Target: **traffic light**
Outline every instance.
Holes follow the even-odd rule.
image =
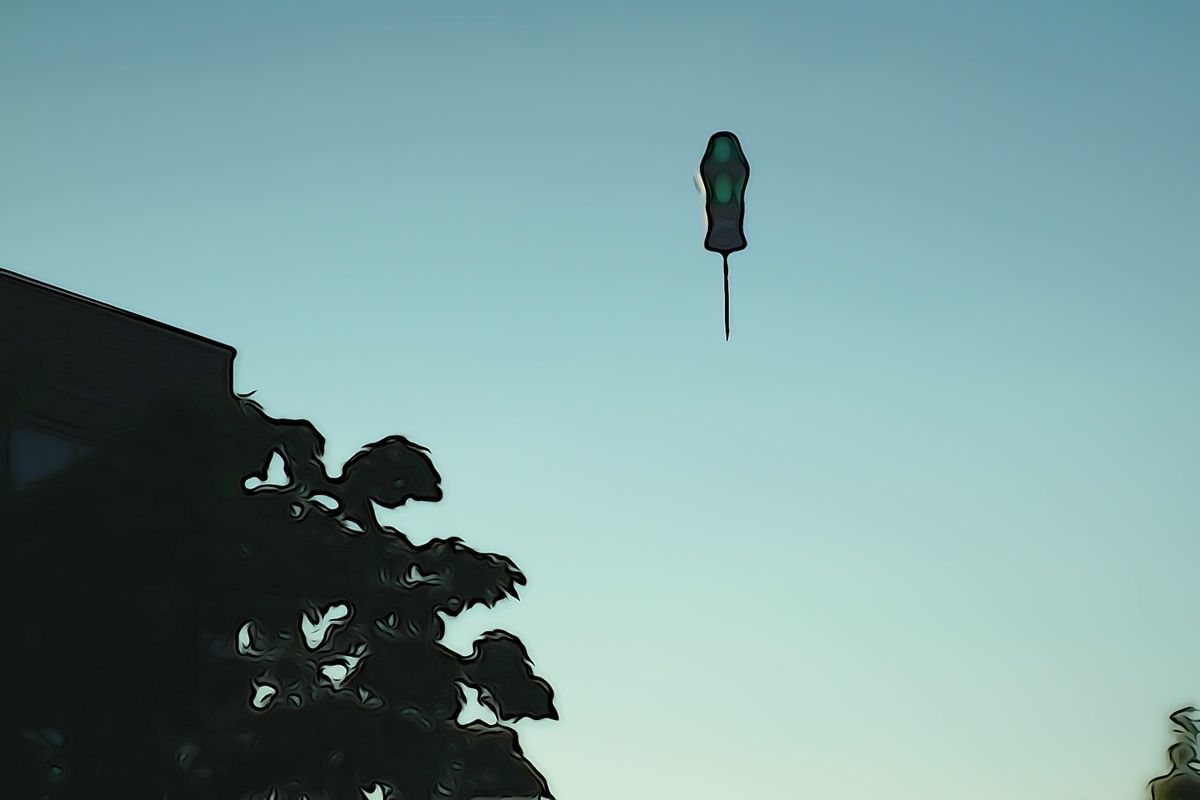
[[[713,134],[710,138],[700,169],[708,226],[705,249],[725,255],[744,249],[747,245],[743,229],[745,191],[749,176],[749,167],[737,137],[731,132],[724,131]]]
[[[704,197],[707,226],[705,249],[722,254],[725,292],[725,329],[727,341],[729,336],[728,254],[745,249],[747,243],[743,229],[745,192],[750,173],[749,166],[737,137],[729,131],[720,131],[711,136],[700,166],[700,177]]]

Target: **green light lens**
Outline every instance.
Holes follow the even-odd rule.
[[[728,174],[722,173],[715,177],[713,186],[714,196],[715,200],[719,203],[727,203],[731,201],[733,197],[733,182]]]
[[[725,163],[729,161],[733,154],[732,144],[728,138],[724,137],[720,137],[714,142],[713,147],[712,156],[715,162],[720,163]]]

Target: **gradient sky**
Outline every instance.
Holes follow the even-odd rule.
[[[509,554],[531,579],[521,602],[469,612],[449,636],[456,649],[493,626],[517,632],[556,693],[562,721],[520,723],[522,743],[560,798],[956,798],[987,800],[1127,800],[1164,769],[1170,710],[1200,701],[1195,565],[1200,563],[1200,294],[1198,104],[1200,5],[1191,2],[597,3],[3,2],[0,6],[0,265],[237,346],[235,383],[278,416],[309,417],[328,437],[335,466],[365,443],[398,432],[431,448],[447,498],[385,515],[417,540],[458,534],[475,548]],[[745,251],[731,256],[732,340],[723,340],[720,256],[704,251],[701,208],[692,180],[709,134],[735,130],[751,163]]]

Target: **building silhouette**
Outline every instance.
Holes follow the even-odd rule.
[[[0,489],[19,490],[65,467],[106,434],[119,415],[140,410],[167,391],[229,394],[232,390],[232,365],[236,350],[230,346],[0,268]]]

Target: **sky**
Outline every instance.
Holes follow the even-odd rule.
[[[456,535],[475,548],[511,556],[530,580],[520,599],[454,621],[446,641],[460,650],[492,627],[516,632],[555,691],[561,721],[518,723],[521,744],[561,800],[616,798],[954,798],[969,784],[978,800],[1126,800],[1167,769],[1170,711],[1200,701],[1200,639],[1193,632],[1200,544],[1200,248],[1197,244],[1200,5],[1186,2],[639,2],[73,3],[6,0],[0,7],[0,266],[236,346],[235,383],[277,416],[310,418],[327,436],[333,470],[365,443],[398,433],[431,448],[446,498],[383,515],[417,541]],[[724,340],[720,256],[703,250],[704,224],[693,177],[710,134],[726,128],[738,134],[750,164],[744,251],[730,256],[731,340]]]

